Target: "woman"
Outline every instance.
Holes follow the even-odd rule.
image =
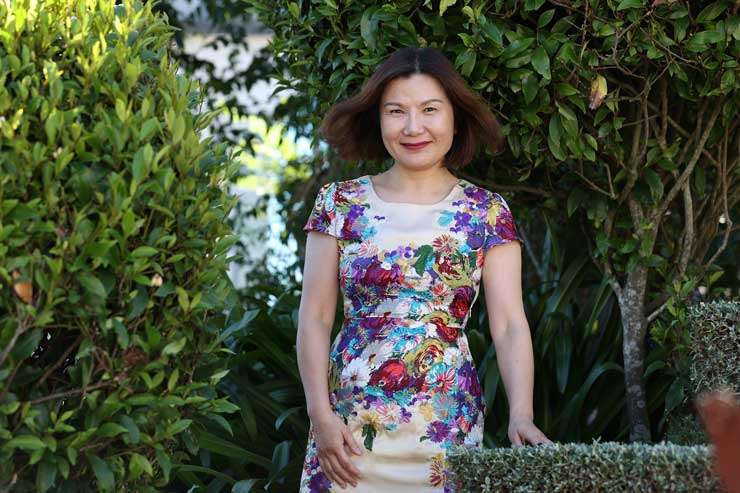
[[[485,407],[464,329],[483,279],[490,328],[510,405],[509,439],[516,445],[550,442],[532,422],[533,364],[531,337],[522,305],[519,238],[509,209],[503,198],[451,173],[471,161],[481,143],[498,150],[503,140],[498,122],[482,100],[474,95],[446,57],[432,48],[404,48],[393,54],[379,66],[358,94],[332,107],[319,131],[344,159],[393,159],[393,165],[386,172],[323,185],[304,230],[308,232],[297,342],[298,361],[311,422],[300,492],[340,491],[409,493],[455,491],[445,468],[445,451],[454,445],[481,446]],[[338,337],[330,344],[338,290],[343,294],[344,321]]]

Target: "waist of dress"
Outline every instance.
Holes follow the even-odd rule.
[[[462,323],[457,319],[453,319],[448,321],[444,321],[439,317],[430,316],[430,314],[398,314],[388,313],[381,315],[344,315],[344,323],[354,320],[366,320],[370,319],[375,320],[385,319],[389,321],[406,321],[410,323],[419,323],[436,325],[440,325],[462,329],[464,328],[465,324],[463,321]]]

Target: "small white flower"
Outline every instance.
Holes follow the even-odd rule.
[[[437,326],[432,323],[428,323],[426,326],[426,337],[431,338],[437,337]]]
[[[359,244],[361,243],[351,243],[347,245],[346,245],[343,252],[345,256],[354,255],[360,253],[364,244],[365,243]]]
[[[149,284],[153,287],[159,287],[161,286],[163,282],[163,278],[158,274],[154,274],[151,279]]]
[[[466,436],[464,440],[464,445],[470,446],[474,446],[482,440],[483,432],[482,428],[480,424],[476,423],[471,428],[469,432]]]
[[[379,250],[377,245],[371,242],[361,242],[356,248],[357,254],[362,257],[372,257],[378,254]],[[355,250],[352,251],[355,253]]]
[[[460,350],[462,354],[470,354],[469,346],[466,337],[464,337],[459,339],[458,343],[458,347]]]
[[[393,403],[389,403],[380,406],[375,409],[380,417],[383,424],[386,425],[399,423],[401,420],[401,408],[397,404]]]
[[[399,300],[394,300],[396,301],[394,309],[395,313],[408,313],[411,309],[411,300],[407,298],[404,298]]]
[[[392,347],[386,341],[376,341],[367,345],[359,359],[364,360],[369,368],[372,370],[377,368],[392,355]]]
[[[462,366],[463,360],[461,351],[458,347],[450,346],[445,349],[443,356],[443,360],[446,365],[456,368]]]
[[[343,370],[341,376],[343,386],[354,386],[363,387],[368,383],[370,376],[370,370],[366,362],[361,358],[354,358]]]
[[[425,270],[420,277],[417,282],[418,282],[418,286],[425,289],[430,288],[434,281],[434,279],[429,272]]]

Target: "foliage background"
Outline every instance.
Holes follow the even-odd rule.
[[[236,170],[224,143],[217,145],[200,135],[212,116],[201,111],[197,86],[177,71],[167,50],[172,28],[145,3],[88,0],[76,2],[52,1],[0,3],[0,353],[0,491],[154,491],[165,486],[189,454],[198,452],[194,443],[205,422],[226,423],[224,416],[238,409],[214,388],[226,372],[219,333],[228,322],[226,310],[235,299],[226,271],[228,251],[235,240],[225,219],[234,201],[225,191]]]
[[[175,465],[176,489],[183,491],[293,490],[300,474],[308,423],[294,353],[300,278],[301,228],[316,190],[321,183],[378,171],[389,163],[341,163],[317,139],[314,129],[328,105],[355,90],[382,57],[396,47],[413,44],[442,46],[475,88],[490,100],[506,131],[509,148],[491,167],[492,156],[482,155],[462,176],[505,195],[532,249],[525,252],[525,303],[536,346],[535,408],[538,424],[553,438],[563,441],[588,441],[593,437],[624,440],[628,435],[620,345],[622,332],[617,300],[603,271],[584,248],[584,239],[597,240],[587,227],[600,223],[612,207],[592,191],[580,195],[569,193],[583,176],[595,181],[592,154],[600,150],[603,126],[608,134],[619,134],[620,116],[604,101],[599,122],[588,121],[592,81],[579,70],[590,70],[616,34],[594,12],[609,8],[609,19],[634,23],[634,32],[666,34],[680,37],[693,48],[681,55],[696,65],[689,79],[697,88],[736,90],[737,7],[727,2],[691,2],[686,16],[674,14],[684,3],[644,5],[640,2],[569,2],[530,0],[516,5],[512,2],[398,1],[379,6],[371,2],[300,1],[296,2],[236,1],[202,3],[218,33],[214,46],[244,44],[245,20],[252,11],[274,32],[274,42],[243,72],[219,75],[208,60],[199,60],[183,51],[184,31],[178,32],[171,52],[189,73],[204,68],[209,78],[203,92],[205,107],[220,110],[209,130],[216,139],[251,154],[258,136],[234,129],[247,112],[233,94],[271,76],[284,88],[296,91],[282,97],[273,115],[259,115],[271,124],[283,123],[286,139],[289,131],[312,140],[313,154],[287,161],[276,196],[283,205],[284,241],[297,240],[299,260],[280,274],[256,270],[227,319],[213,319],[227,350],[204,371],[229,368],[216,387],[219,397],[228,397],[239,406],[238,413],[195,420],[178,443],[196,457]],[[506,404],[491,346],[482,298],[467,330],[491,411],[486,422],[486,445],[505,445]],[[646,337],[648,352],[645,372],[652,436],[663,437],[666,414],[680,402],[680,373],[673,368],[671,339],[665,347]],[[728,247],[714,263],[718,267],[705,295],[737,296],[737,230],[728,236]],[[676,305],[697,298],[697,280],[687,279],[667,283],[659,276],[650,280],[648,296],[661,304],[667,294]],[[609,257],[626,267],[636,250],[625,237],[604,244]],[[712,172],[691,174],[690,184],[707,201],[718,188]],[[651,61],[650,46],[637,37],[628,37],[626,47],[637,51],[616,60]],[[656,198],[659,187],[648,172],[635,183],[647,202]],[[193,26],[165,1],[152,7],[168,13],[171,24],[187,29]],[[666,309],[655,321],[669,327],[673,313]],[[235,243],[236,253],[249,258],[248,244]],[[730,113],[737,108],[735,93],[727,103]],[[708,73],[720,74],[719,82],[703,77]],[[239,211],[258,215],[265,203],[258,203],[255,211]],[[737,203],[733,204],[729,217],[737,217]],[[587,51],[586,45],[599,44],[599,50]],[[555,115],[561,127],[545,120]],[[671,242],[661,239],[656,244],[670,246]],[[526,41],[536,31],[537,42]],[[574,163],[586,164],[586,173]]]
[[[272,44],[256,59],[255,70],[278,81],[281,99],[274,114],[262,116],[312,141],[313,154],[289,162],[277,195],[284,205],[285,239],[297,239],[299,259],[303,241],[302,226],[315,190],[324,182],[377,172],[389,163],[342,163],[317,140],[314,130],[329,105],[357,89],[379,61],[394,48],[412,44],[441,46],[504,122],[509,150],[490,167],[491,155],[482,155],[462,176],[504,194],[513,205],[515,216],[532,249],[525,254],[525,303],[536,346],[536,413],[539,425],[558,440],[627,439],[621,352],[622,322],[610,282],[591,254],[606,246],[606,256],[625,268],[639,256],[632,240],[620,235],[615,242],[590,242],[592,252],[584,252],[584,240],[598,239],[590,225],[600,225],[612,207],[599,193],[577,184],[584,176],[591,179],[603,154],[620,153],[619,135],[631,128],[616,108],[635,96],[626,93],[622,104],[611,80],[608,95],[597,112],[589,109],[593,71],[608,56],[615,22],[625,33],[617,47],[632,66],[657,59],[653,41],[672,36],[689,48],[673,61],[691,64],[688,83],[705,93],[715,88],[735,91],[733,55],[737,46],[737,11],[729,2],[656,3],[647,7],[641,2],[491,2],[393,2],[380,5],[371,2],[299,1],[265,2],[254,0],[249,7],[274,34]],[[229,443],[247,443],[247,429],[269,429],[269,442],[253,446],[271,466],[232,456],[228,462],[235,479],[250,473],[255,485],[295,484],[303,451],[306,419],[293,351],[300,278],[281,284],[271,282],[269,274],[241,293],[249,308],[286,312],[285,325],[255,319],[233,334],[236,347],[255,358],[250,362],[240,357],[240,382],[233,382],[234,393],[257,392],[267,398],[251,404],[240,422],[232,422],[235,437],[221,434]],[[727,249],[715,260],[711,282],[703,281],[704,294],[698,293],[699,279],[652,276],[647,291],[652,307],[678,306],[704,296],[737,296],[737,229],[730,231]],[[665,419],[683,398],[680,373],[675,369],[671,342],[645,337],[648,352],[645,371],[652,437],[665,437]],[[482,300],[469,326],[469,336],[492,411],[486,422],[486,444],[505,445],[506,404],[498,377]],[[225,37],[234,34],[228,19],[236,19],[241,4],[206,4]],[[705,202],[717,191],[715,173],[693,173],[689,182]],[[649,204],[658,195],[655,180],[645,174],[636,181],[640,199]],[[283,351],[276,355],[260,334],[270,334],[278,325]],[[226,448],[211,447],[210,464],[222,466]],[[676,311],[663,309],[654,322],[670,326]],[[661,238],[659,255],[670,259],[673,240]],[[286,415],[299,417],[303,428],[286,428]],[[560,121],[559,139],[552,139],[552,115]],[[231,88],[257,79],[244,75],[240,81],[230,79]],[[704,67],[723,77],[719,85],[699,67]],[[618,136],[602,150],[604,133]],[[682,230],[679,221],[669,230],[668,239]],[[737,97],[734,92],[725,110],[731,113]],[[657,171],[667,185],[672,175]],[[738,217],[736,202],[729,217]],[[705,246],[714,252],[717,242]]]

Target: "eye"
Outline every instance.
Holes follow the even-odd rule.
[[[429,110],[435,111],[438,109],[434,107],[428,107],[424,109],[426,110],[424,111]]]
[[[391,111],[390,109],[390,114],[396,114],[393,112],[399,112],[399,113],[403,112],[399,109],[392,109]]]

